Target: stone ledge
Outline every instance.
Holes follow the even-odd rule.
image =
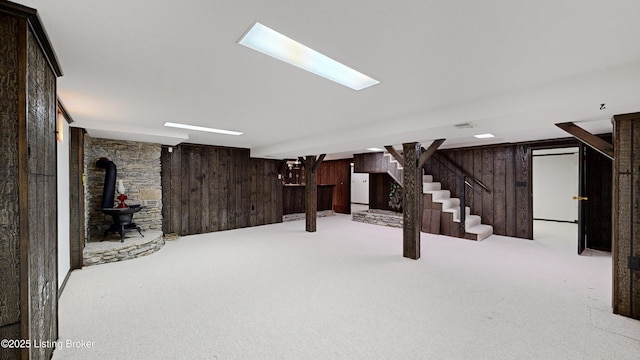
[[[403,214],[401,213],[386,210],[368,209],[370,210],[357,211],[352,213],[352,220],[354,221],[371,224],[385,226],[401,228],[403,227]]]
[[[302,220],[306,219],[306,214],[304,213],[296,213],[292,214],[288,214],[283,216],[283,222]],[[333,216],[335,215],[335,211],[331,210],[326,210],[322,211],[317,211],[317,216],[318,218],[322,217]]]
[[[136,237],[125,237],[125,242],[120,242],[119,238],[100,242],[88,242],[83,251],[83,259],[84,266],[88,266],[100,264],[127,260],[147,255],[156,252],[164,246],[165,242],[162,232],[157,230],[143,231],[144,237],[140,237],[135,231]]]

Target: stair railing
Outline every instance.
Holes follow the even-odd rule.
[[[490,193],[491,192],[487,186],[483,184],[480,180],[476,179],[473,175],[469,173],[448,156],[443,153],[438,152],[431,157],[434,158],[440,163],[444,165],[447,169],[455,174],[463,174],[481,187],[486,191]],[[440,158],[440,157],[450,163],[457,170],[455,171],[450,169]]]
[[[473,190],[473,191],[477,193],[481,193],[481,191],[475,188],[470,182],[466,180],[466,176],[464,174],[462,170],[456,170],[452,169],[440,159],[436,156],[432,156],[432,159],[434,159],[442,165],[450,172],[456,175],[457,176],[464,176],[465,178],[464,182],[462,183],[460,188],[463,189],[465,185],[466,186]],[[488,188],[478,181],[474,179],[472,179],[476,182],[484,189],[489,192]]]
[[[462,190],[459,195],[460,203],[460,233],[465,235],[466,231],[466,200],[465,202],[466,195],[466,191]],[[466,180],[466,175],[460,175],[458,176],[460,188],[463,189],[465,185],[470,185]]]

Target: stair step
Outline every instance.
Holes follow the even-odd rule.
[[[460,200],[457,198],[442,198],[444,199],[440,199],[432,200],[433,202],[441,204],[441,208],[443,211],[449,209],[455,208],[459,208],[460,204]]]
[[[452,213],[453,215],[453,219],[455,222],[459,222],[460,221],[460,217],[459,214],[460,210],[459,205],[458,207],[454,207],[442,210],[444,212]],[[477,216],[475,215],[471,215],[471,212],[470,207],[465,207],[467,217],[472,216]]]
[[[423,193],[428,193],[432,195],[432,197],[433,201],[434,201],[442,199],[446,199],[450,198],[450,191],[448,190],[431,190],[427,191],[423,190]]]
[[[423,175],[423,183],[426,183],[433,182],[433,176],[431,175]]]
[[[465,218],[465,228],[471,228],[481,224],[481,217],[477,215],[470,215],[468,214]],[[460,222],[460,218],[455,218],[455,214],[454,217],[454,222],[459,224]]]
[[[472,234],[477,236],[477,241],[480,241],[485,239],[493,234],[493,227],[490,225],[487,225],[482,224],[471,227],[465,229],[468,234]]]
[[[423,185],[423,193],[426,193],[427,191],[440,190],[441,190],[441,183],[437,182],[424,182]]]

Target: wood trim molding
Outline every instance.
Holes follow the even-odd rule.
[[[60,98],[57,98],[57,106],[59,111],[60,111],[67,122],[69,124],[73,123],[74,121],[71,116],[68,112],[62,101],[61,102]]]

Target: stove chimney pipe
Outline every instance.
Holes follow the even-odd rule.
[[[104,169],[106,170],[105,174],[105,178],[103,191],[102,204],[102,209],[114,208],[115,187],[117,174],[117,169],[115,164],[109,159],[105,157],[101,157],[96,160],[95,164],[97,168]]]

